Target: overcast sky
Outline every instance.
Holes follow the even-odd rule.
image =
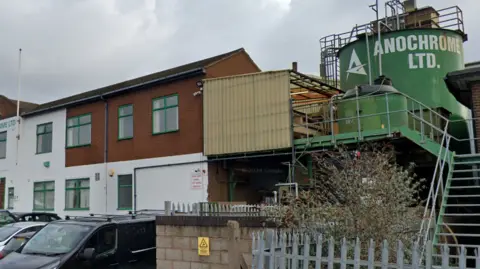
[[[0,94],[16,99],[18,48],[23,48],[22,100],[41,103],[144,75],[239,48],[243,46],[262,70],[289,68],[292,61],[298,61],[300,71],[308,73],[318,73],[319,57],[319,38],[328,34],[349,31],[354,24],[362,24],[374,19],[374,12],[367,7],[375,0],[67,0],[17,0],[0,2]],[[480,31],[479,0],[417,0],[419,6],[432,5],[438,9],[455,5],[463,9],[466,31],[469,35],[469,40],[465,45],[465,62],[480,60]]]

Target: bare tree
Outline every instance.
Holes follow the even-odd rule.
[[[401,240],[406,244],[412,241],[418,231],[422,211],[419,207],[419,194],[423,180],[417,178],[413,171],[413,165],[405,168],[396,164],[393,146],[386,144],[365,145],[359,149],[360,155],[341,147],[337,150],[313,154],[314,172],[311,188],[300,192],[298,199],[291,194],[283,201],[283,206],[272,208],[276,212],[269,212],[275,216],[275,220],[280,227],[298,229],[309,232],[321,232],[326,236],[338,239],[345,237],[350,240],[357,237],[364,242],[373,239],[378,247],[384,239],[392,243]]]

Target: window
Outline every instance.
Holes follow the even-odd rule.
[[[128,210],[132,209],[132,175],[130,174],[128,175],[118,175],[118,209],[121,210]]]
[[[128,105],[124,105],[119,107],[118,110],[118,138],[119,140],[124,139],[128,139],[133,138],[133,105],[129,104]]]
[[[66,180],[65,201],[65,210],[89,210],[89,189],[90,178],[85,178],[83,179],[74,179]]]
[[[95,251],[97,255],[112,251],[116,248],[116,238],[117,234],[116,229],[115,227],[105,227],[96,232],[87,242],[85,245],[85,248],[95,248]]]
[[[48,153],[52,151],[52,123],[47,123],[43,124],[37,125],[37,154],[46,153]]]
[[[55,185],[54,181],[50,181],[46,182],[35,182],[34,185],[34,210],[54,210],[54,199]]]
[[[13,209],[14,203],[14,187],[9,187],[8,190],[8,205],[7,203],[8,209]]]
[[[5,130],[4,132],[0,132],[0,159],[6,158],[7,137],[7,133]]]
[[[171,132],[179,130],[178,109],[178,95],[173,95],[171,96],[161,97],[153,100],[153,134],[158,134]]]
[[[89,145],[91,144],[91,114],[87,114],[69,118],[68,117],[67,124],[67,147],[73,147]]]

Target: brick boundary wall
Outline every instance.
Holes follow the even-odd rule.
[[[156,256],[158,269],[244,269],[251,268],[252,252],[252,233],[261,231],[265,228],[275,228],[273,223],[267,222],[265,218],[257,217],[197,216],[156,216],[156,242],[157,252]],[[210,245],[210,256],[199,256],[197,247],[198,241],[198,237],[209,237]]]

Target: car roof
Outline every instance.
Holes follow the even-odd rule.
[[[3,227],[13,227],[24,228],[34,226],[43,226],[47,224],[47,222],[33,222],[27,221],[29,222],[16,222],[4,225]]]
[[[17,216],[35,215],[42,215],[59,216],[55,213],[49,212],[10,212],[13,214]]]
[[[137,223],[142,222],[155,221],[155,217],[150,215],[106,215],[99,214],[92,216],[66,216],[65,220],[57,220],[52,223],[60,223],[81,225],[96,226],[107,225],[105,224],[112,223],[120,224]]]

